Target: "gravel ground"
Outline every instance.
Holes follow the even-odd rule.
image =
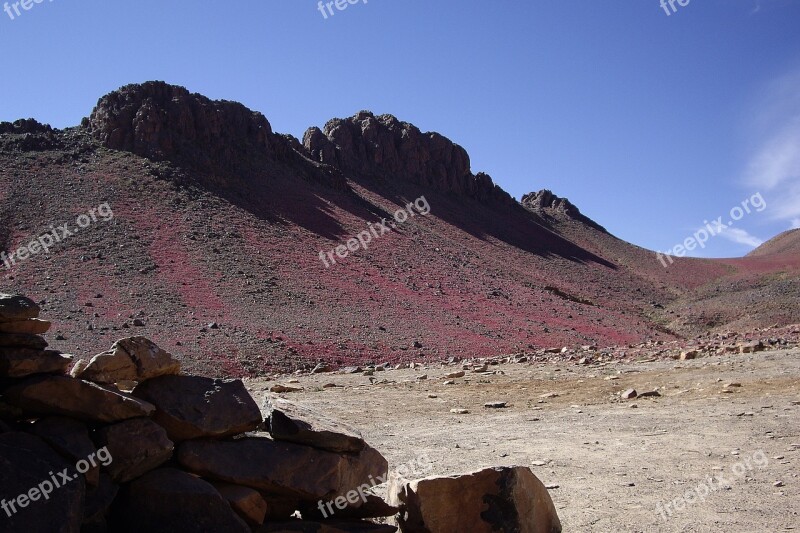
[[[248,381],[249,388],[259,400],[275,382],[303,389],[283,396],[324,411],[361,429],[369,442],[385,454],[394,468],[426,454],[433,462],[431,475],[454,474],[496,465],[528,465],[549,488],[566,531],[685,532],[719,531],[754,532],[800,530],[800,349],[707,358],[690,361],[657,361],[646,363],[603,363],[587,366],[567,364],[509,364],[490,367],[491,374],[471,373],[445,386],[445,374],[460,370],[460,366],[430,365],[422,368],[376,372],[372,378],[359,374],[317,374]],[[623,400],[619,393],[630,388],[643,392],[657,390],[661,396]],[[484,408],[485,402],[506,401],[507,407],[499,409]],[[703,493],[713,477],[708,496],[683,498],[687,492]],[[467,409],[467,414],[453,414],[450,409]]]

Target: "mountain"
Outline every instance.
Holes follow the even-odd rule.
[[[623,345],[740,328],[800,322],[797,306],[799,254],[722,260],[676,259],[665,267],[654,253],[617,239],[567,201],[544,189],[515,200],[484,173],[473,172],[466,150],[440,134],[425,132],[394,117],[365,111],[307,130],[302,140],[274,132],[265,116],[234,102],[214,101],[162,81],[126,86],[103,97],[81,125],[58,131],[31,119],[0,124],[0,249],[10,255],[43,234],[58,236],[48,252],[30,250],[3,269],[3,292],[18,291],[35,297],[55,323],[53,332],[87,354],[100,353],[116,338],[142,333],[182,358],[187,369],[197,373],[251,375],[312,365],[319,361],[346,364],[490,355],[572,345]]]

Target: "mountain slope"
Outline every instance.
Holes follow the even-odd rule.
[[[796,284],[797,262],[679,260],[665,269],[653,253],[621,241],[547,191],[528,195],[523,203],[516,202],[485,174],[471,172],[467,152],[441,135],[423,132],[392,117],[364,112],[308,130],[302,141],[273,132],[266,118],[235,103],[215,101],[160,82],[150,82],[107,94],[80,127],[58,131],[29,120],[0,126],[0,248],[11,252],[55,226],[67,223],[79,232],[5,270],[3,290],[18,290],[41,299],[59,334],[89,355],[103,350],[118,337],[143,333],[178,354],[192,371],[244,375],[308,365],[324,360],[338,364],[500,354],[553,346],[594,344],[607,345],[676,338],[666,327],[682,330],[672,317],[706,287],[732,280],[769,292],[758,284],[777,274]],[[341,258],[332,251],[378,224],[416,201],[412,216],[361,247]],[[114,217],[77,228],[77,217],[106,202]],[[760,325],[760,318],[740,309],[724,323]],[[787,321],[799,322],[795,311],[784,316]]]

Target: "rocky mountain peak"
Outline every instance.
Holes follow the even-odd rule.
[[[376,115],[369,111],[362,111],[346,119],[336,118],[327,122],[322,130],[314,126],[307,130],[303,139],[304,148],[311,159],[339,168],[344,172],[374,179],[384,179],[406,181],[473,198],[485,202],[514,203],[510,195],[495,185],[487,174],[471,174],[469,155],[464,149],[447,138],[435,132],[422,132],[415,126],[388,114]]]
[[[546,188],[537,192],[532,192],[522,196],[520,203],[524,207],[529,210],[541,215],[547,215],[559,217],[565,217],[583,222],[603,231],[606,231],[598,224],[582,214],[578,208],[566,198],[559,197]]]
[[[271,141],[272,127],[262,113],[252,111],[241,104],[228,101],[213,101],[199,94],[191,93],[184,88],[159,81],[152,81],[141,84],[127,85],[102,97],[88,119],[84,119],[83,126],[106,147],[131,152],[155,160],[174,160],[202,168],[217,169],[235,165],[245,158],[269,156],[272,151]]]

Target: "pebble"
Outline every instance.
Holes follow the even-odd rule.
[[[459,409],[455,408],[450,410],[450,413],[455,414],[464,415],[462,414],[467,414],[470,412],[466,409]]]

